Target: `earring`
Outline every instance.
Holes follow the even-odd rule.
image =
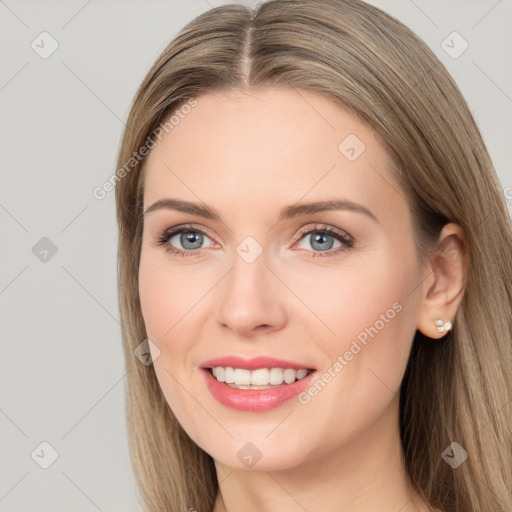
[[[446,321],[446,322],[441,319],[438,319],[434,321],[434,322],[439,332],[445,332],[449,331],[452,327],[452,323],[450,321]]]

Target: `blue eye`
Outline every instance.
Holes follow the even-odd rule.
[[[300,247],[299,248],[304,249],[311,253],[310,257],[325,257],[337,254],[352,248],[354,244],[354,240],[350,237],[342,232],[328,226],[321,226],[302,232],[299,243],[306,241],[313,250],[312,251],[308,248]]]
[[[174,230],[166,231],[155,240],[156,245],[161,246],[166,246],[165,250],[170,253],[177,254],[183,256],[196,255],[201,248],[206,239],[211,241],[209,246],[213,245],[213,241],[203,232],[192,226],[182,226]],[[176,246],[177,244],[181,245],[181,248]],[[172,239],[176,239],[174,243]]]
[[[298,248],[307,252],[308,257],[324,257],[333,256],[348,250],[353,247],[355,242],[353,238],[343,232],[329,226],[324,225],[312,226],[307,230],[303,230],[300,234],[299,244],[306,241],[309,247],[300,247]],[[166,252],[182,256],[192,256],[200,254],[201,249],[214,246],[214,242],[201,230],[190,225],[186,225],[164,231],[160,236],[155,238],[155,245],[160,246],[165,246]],[[208,241],[211,242],[203,248],[203,244]]]
[[[337,240],[331,235],[324,233],[316,232],[315,234],[311,233],[305,236],[301,241],[309,239],[309,243],[311,247],[315,250],[322,251],[330,250],[333,246],[335,241],[336,242],[341,245],[341,241]]]
[[[195,250],[200,249],[206,237],[203,233],[196,231],[183,231],[178,233],[171,238],[169,238],[169,244],[174,245],[171,240],[177,239],[183,248],[187,250]]]

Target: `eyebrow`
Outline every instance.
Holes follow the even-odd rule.
[[[298,203],[284,207],[280,212],[278,218],[278,222],[284,220],[325,211],[342,210],[363,214],[379,224],[379,221],[372,211],[362,205],[343,199],[334,199],[323,201]],[[143,214],[144,215],[153,211],[162,209],[179,211],[212,220],[221,221],[220,215],[215,210],[208,206],[187,201],[168,198],[163,198],[158,200],[148,207]]]

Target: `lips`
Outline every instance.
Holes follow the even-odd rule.
[[[302,363],[296,362],[264,356],[260,356],[252,359],[247,359],[237,356],[228,356],[209,360],[200,365],[200,367],[206,369],[218,367],[227,367],[254,370],[262,368],[289,368],[297,370],[303,369],[314,370],[311,366],[306,363]]]
[[[306,364],[263,356],[250,359],[234,356],[230,356],[208,360],[200,366],[201,372],[204,376],[207,388],[215,399],[222,404],[230,408],[241,411],[261,412],[276,408],[300,393],[309,385],[316,371]],[[250,372],[261,369],[273,369],[286,368],[296,370],[308,370],[308,374],[300,380],[290,383],[283,382],[282,384],[271,386],[265,386],[263,390],[258,386],[247,386],[237,387],[224,382],[219,382],[211,370],[216,368],[227,368]]]

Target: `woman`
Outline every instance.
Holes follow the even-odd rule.
[[[116,190],[119,231],[119,295],[128,378],[128,429],[133,466],[148,511],[322,510],[459,512],[512,509],[511,388],[507,373],[512,364],[512,230],[498,180],[470,111],[446,70],[425,44],[394,18],[358,0],[270,0],[254,10],[235,5],[214,8],[188,24],[158,58],[140,86],[130,112],[119,155]]]

